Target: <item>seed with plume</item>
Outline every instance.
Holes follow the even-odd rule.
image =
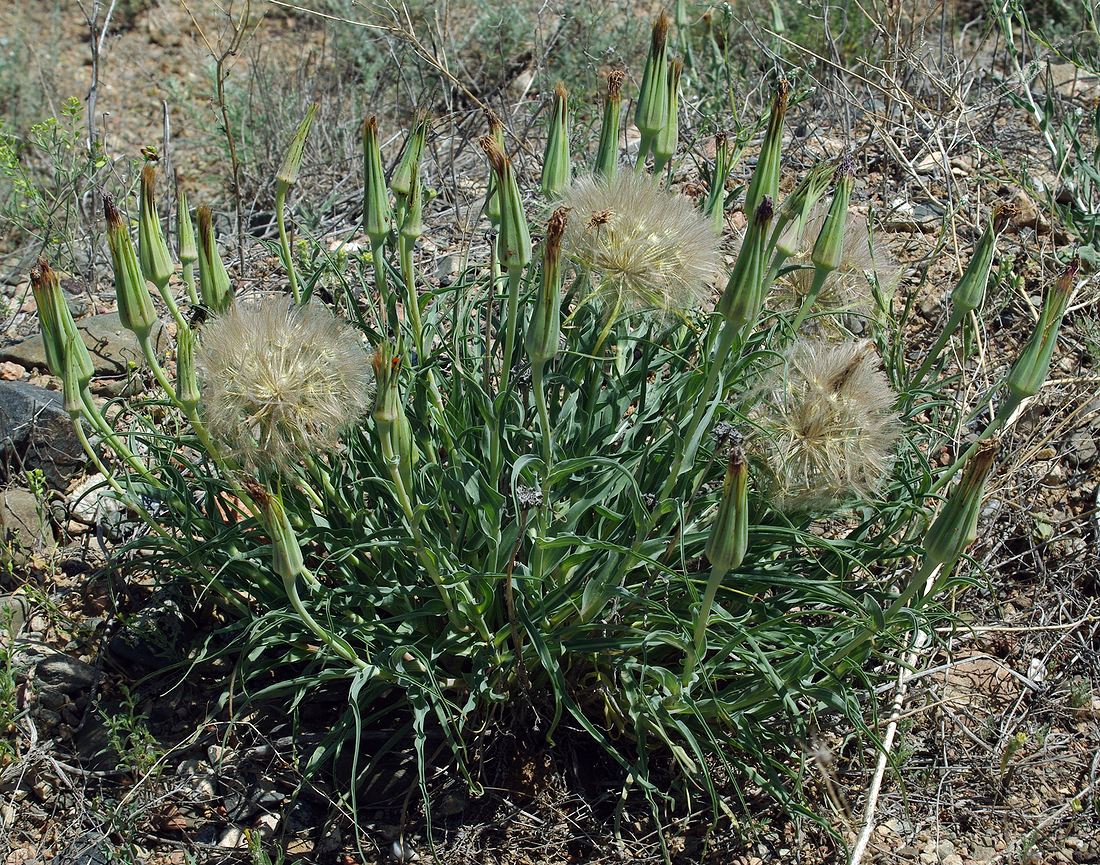
[[[662,189],[651,178],[638,174],[623,173],[607,179],[589,176],[578,179],[565,194],[563,204],[571,210],[563,247],[568,258],[591,271],[599,282],[599,291],[612,302],[634,308],[647,307],[668,311],[697,308],[705,304],[720,268],[717,239],[708,221],[686,197]]]
[[[897,418],[892,409],[896,397],[880,368],[871,343],[865,341],[836,345],[800,339],[787,353],[782,364],[770,371],[755,403],[753,418],[759,430],[758,443],[772,478],[772,498],[777,507],[788,512],[827,511],[854,499],[865,499],[875,494],[893,464],[894,445],[899,432]]]
[[[370,369],[357,331],[337,319],[322,305],[292,306],[287,296],[273,295],[250,301],[240,300],[205,326],[195,359],[200,381],[203,412],[209,432],[248,468],[289,468],[304,455],[336,448],[342,432],[371,406]]]

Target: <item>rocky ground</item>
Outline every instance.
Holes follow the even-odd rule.
[[[215,663],[184,678],[189,638],[197,627],[176,598],[121,579],[105,562],[134,529],[91,475],[46,365],[25,278],[12,272],[4,294],[11,309],[0,350],[0,427],[7,486],[0,497],[3,539],[0,610],[8,624],[0,656],[0,704],[14,721],[0,750],[0,848],[6,865],[30,863],[249,861],[249,838],[280,838],[289,859],[308,862],[412,861],[505,863],[661,861],[644,806],[627,805],[619,838],[612,820],[616,792],[592,782],[583,750],[527,751],[504,744],[485,753],[485,772],[496,781],[483,798],[471,799],[460,782],[442,776],[433,782],[438,847],[433,855],[415,816],[417,792],[412,754],[398,755],[360,795],[358,832],[340,784],[350,765],[306,781],[295,767],[316,739],[291,736],[286,717],[238,710],[222,696],[231,665]],[[1095,354],[1085,326],[1100,291],[1079,296],[1046,390],[1014,427],[1004,470],[993,485],[976,554],[986,580],[953,600],[959,623],[919,653],[898,710],[898,728],[864,863],[1100,863],[1100,459],[1100,401]],[[909,336],[915,351],[941,323],[945,297],[976,234],[975,208],[948,207],[947,202],[1004,200],[1017,207],[1000,256],[1020,269],[1022,295],[993,298],[984,374],[992,377],[1017,346],[998,318],[1041,295],[1044,256],[1070,240],[1004,167],[1023,153],[1042,153],[1037,131],[1021,112],[1008,112],[953,142],[938,156],[882,130],[864,129],[872,153],[857,206],[900,269],[899,304],[913,297]],[[757,825],[709,839],[671,829],[670,852],[676,862],[836,862],[843,856],[820,831],[762,810]],[[823,737],[805,770],[812,799],[852,843],[860,830],[878,752],[869,740],[839,729]],[[143,388],[135,341],[120,325],[108,284],[90,286],[71,276],[63,286],[96,365],[96,396],[105,401]],[[169,77],[181,71],[174,51],[193,43],[193,35],[158,34],[156,16],[136,17],[133,53]],[[841,133],[825,125],[791,142],[796,158],[840,149]],[[318,736],[340,695],[320,696],[300,720]],[[887,683],[871,729],[883,734],[896,693]],[[1094,99],[1074,76],[1058,84],[1069,98]],[[443,274],[449,250],[437,248],[423,270]],[[132,132],[134,143],[148,136],[149,125]],[[1001,163],[983,161],[995,147]]]

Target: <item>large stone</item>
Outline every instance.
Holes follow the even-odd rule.
[[[29,489],[13,488],[0,493],[0,537],[4,543],[0,547],[0,559],[7,559],[19,563],[25,562],[29,556],[45,553],[55,548],[56,543],[44,504]]]
[[[45,691],[75,694],[90,689],[95,681],[95,669],[89,663],[55,652],[38,662],[35,669],[35,680],[37,688],[41,693]]]
[[[123,327],[118,312],[86,317],[77,321],[77,328],[91,356],[96,375],[111,377],[123,375],[134,365],[143,363],[141,350],[133,333]],[[0,349],[0,362],[10,362],[45,371],[47,366],[43,339],[40,333],[12,345]],[[154,326],[153,343],[159,353],[164,350],[165,334],[159,322]]]
[[[20,473],[35,469],[41,469],[48,483],[55,488],[63,488],[84,468],[85,456],[60,394],[28,383],[0,381],[0,451],[9,473]]]

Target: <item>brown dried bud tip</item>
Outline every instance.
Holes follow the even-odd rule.
[[[991,439],[980,443],[977,450],[968,460],[966,466],[966,474],[972,477],[985,477],[989,472],[1001,446],[995,440]]]
[[[994,234],[999,235],[1007,226],[1016,212],[1016,207],[1009,203],[1003,203],[995,206],[993,210],[992,221]]]
[[[673,80],[678,81],[682,75],[684,64],[683,60],[679,58],[674,58],[670,63],[670,72]]]
[[[37,287],[44,285],[52,281],[54,277],[52,268],[44,257],[39,257],[36,264],[31,270],[30,275],[33,284]]]
[[[504,128],[504,124],[500,117],[490,108],[485,108],[485,114],[491,136],[503,132]]]
[[[270,499],[270,494],[266,488],[258,482],[250,478],[245,477],[239,480],[246,493],[262,508],[266,507]]]
[[[739,443],[734,442],[730,447],[728,466],[731,472],[738,470],[744,466],[746,462],[746,455],[743,446]]]
[[[775,98],[782,111],[786,111],[787,105],[789,98],[791,86],[788,80],[781,79],[776,83]]]
[[[557,257],[562,238],[565,232],[570,208],[566,206],[561,206],[555,210],[548,221],[546,242],[549,252],[553,257]]]
[[[506,170],[508,163],[507,157],[495,139],[489,135],[485,135],[478,138],[478,143],[485,153],[493,169],[498,175],[502,175]]]
[[[1076,277],[1080,268],[1080,256],[1074,256],[1067,264],[1059,278],[1060,288],[1068,292],[1072,286],[1072,282]]]
[[[620,69],[616,69],[609,72],[607,79],[607,96],[609,100],[615,100],[620,98],[622,89],[626,76],[625,70]]]
[[[667,12],[662,11],[656,22],[654,23],[652,31],[652,50],[654,54],[663,49],[666,42],[669,29],[671,25],[671,20]]]
[[[563,82],[559,81],[555,87],[555,97],[559,100],[564,102],[568,97],[568,90]]]
[[[772,200],[770,196],[764,196],[760,204],[757,209],[756,218],[758,224],[763,224],[771,220],[774,214],[774,208]]]
[[[124,223],[122,217],[110,196],[104,195],[104,211],[106,220],[110,229],[118,229],[124,227]]]
[[[148,198],[152,198],[156,180],[156,166],[151,163],[144,165],[141,173],[142,181],[142,188]]]
[[[727,132],[720,131],[715,134],[715,144],[716,150],[719,150],[727,144],[728,138]]]
[[[209,206],[203,205],[198,208],[196,213],[200,237],[204,239],[212,235],[212,213]]]

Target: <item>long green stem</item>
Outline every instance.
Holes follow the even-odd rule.
[[[522,268],[510,268],[507,273],[507,304],[505,330],[500,383],[499,392],[505,392],[509,384],[516,339],[519,297],[523,273]]]
[[[795,318],[791,323],[790,328],[791,334],[796,334],[815,304],[822,288],[831,271],[816,267],[812,284],[797,313]]]
[[[542,455],[545,466],[545,472],[548,476],[552,466],[552,429],[550,425],[548,409],[544,383],[545,362],[537,361],[532,364],[532,385],[539,417],[540,429],[540,439]]]
[[[384,252],[385,237],[371,238],[372,254],[372,260],[375,276],[375,283],[379,304],[379,329],[384,333],[388,324],[397,334],[394,306],[391,301],[385,269]]]
[[[933,494],[941,490],[976,451],[982,443],[1001,430],[1020,404],[1021,400],[1011,398],[1001,405],[994,417],[979,436],[968,447],[937,479],[928,493]]]
[[[413,239],[402,236],[398,240],[400,265],[406,293],[406,307],[413,336],[413,341],[422,364],[426,355],[419,300],[415,284],[415,273],[413,265]]]
[[[913,377],[910,383],[910,389],[920,384],[939,358],[943,349],[960,324],[966,312],[954,307],[948,321],[936,341],[929,350],[924,361]]]
[[[341,638],[331,633],[317,622],[305,607],[300,598],[295,580],[284,580],[284,586],[292,608],[301,620],[320,640],[342,658],[362,670],[376,669],[358,656],[347,642]]]
[[[692,644],[688,651],[681,679],[685,685],[690,682],[695,670],[696,665],[703,652],[706,630],[717,591],[728,570],[724,569],[712,568],[697,615],[695,624]]]
[[[187,290],[189,300],[192,306],[198,306],[200,302],[194,275],[194,263],[189,261],[182,264],[181,269],[181,274],[182,280]]]
[[[161,485],[148,469],[126,444],[119,439],[104,417],[98,406],[93,401],[89,392],[85,389],[81,394],[84,415],[118,457],[124,461],[145,480],[153,486],[160,487]]]
[[[278,183],[276,189],[275,204],[276,218],[281,254],[287,273],[292,296],[295,303],[300,303],[301,298],[290,246],[285,225],[285,215],[284,210],[286,189],[284,183]]]

